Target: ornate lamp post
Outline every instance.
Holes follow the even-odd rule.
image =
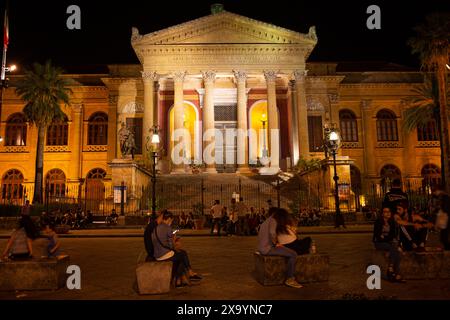
[[[264,158],[268,157],[268,152],[266,144],[266,133],[265,126],[267,122],[267,116],[264,112],[261,116],[261,121],[263,129],[263,144],[262,157]]]
[[[335,209],[336,213],[335,220],[336,218],[335,225],[337,227],[344,224],[340,222],[341,216],[339,198],[339,193],[338,182],[339,178],[337,173],[336,156],[338,150],[341,142],[341,138],[338,129],[332,124],[331,128],[325,128],[325,143],[327,151],[332,155],[333,160],[334,174],[333,179],[335,183],[335,189],[334,193],[335,201]]]
[[[159,147],[160,139],[158,132],[158,127],[155,125],[152,130],[152,134],[150,142],[151,146],[148,146],[148,150],[150,154],[152,161],[151,177],[152,187],[152,216],[156,216],[156,184],[157,176],[156,167],[156,163],[159,151]]]

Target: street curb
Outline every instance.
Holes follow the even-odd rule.
[[[82,234],[78,235],[74,234],[61,234],[57,236],[60,238],[139,238],[143,237],[143,233],[139,234],[110,234],[92,235]],[[357,230],[353,231],[337,231],[333,232],[333,231],[328,232],[320,231],[314,231],[301,233],[301,235],[324,235],[331,234],[335,235],[340,234],[369,234],[373,231]],[[217,235],[203,234],[188,234],[184,235],[180,235],[180,238],[187,237],[212,237],[217,238]],[[4,235],[0,235],[0,239],[9,239],[11,236]],[[247,237],[249,236],[234,236],[237,237]],[[257,237],[255,235],[250,237]]]

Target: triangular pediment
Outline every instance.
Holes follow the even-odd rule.
[[[263,44],[301,44],[314,47],[317,41],[315,29],[311,27],[308,34],[304,34],[252,19],[225,11],[210,15],[158,31],[145,35],[140,35],[137,29],[133,27],[132,42],[133,46],[150,45],[203,44],[238,44],[242,43]]]

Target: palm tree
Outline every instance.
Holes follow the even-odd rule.
[[[425,22],[414,29],[418,34],[407,42],[411,46],[413,54],[418,54],[421,60],[422,68],[435,73],[438,92],[439,120],[441,145],[441,157],[443,161],[442,169],[444,178],[443,182],[447,190],[450,191],[450,182],[449,153],[450,147],[448,123],[447,100],[446,93],[447,89],[446,66],[448,62],[450,46],[449,42],[450,34],[450,13],[435,13],[427,16]]]
[[[423,85],[417,86],[412,90],[415,95],[408,100],[410,107],[404,111],[404,122],[403,129],[408,133],[416,129],[420,129],[426,127],[431,121],[435,121],[439,134],[439,138],[441,149],[441,168],[445,166],[444,152],[442,152],[442,147],[443,143],[442,139],[440,118],[439,97],[438,86],[435,76],[427,74]],[[446,181],[445,178],[444,169],[441,169],[441,177],[442,182]]]
[[[43,65],[35,63],[32,69],[25,72],[25,77],[17,85],[16,92],[22,99],[26,103],[23,109],[24,114],[31,125],[36,125],[38,131],[36,161],[35,164],[35,185],[33,199],[33,203],[43,203],[43,171],[44,141],[46,130],[51,123],[56,120],[61,120],[65,117],[60,105],[62,103],[69,106],[69,95],[71,91],[67,86],[66,80],[61,78],[62,70],[52,65],[49,60]]]

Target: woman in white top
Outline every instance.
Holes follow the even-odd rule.
[[[301,239],[297,239],[296,229],[297,229],[295,221],[289,214],[285,209],[278,209],[273,218],[276,220],[277,224],[276,230],[277,234],[277,242],[282,245],[295,251],[298,255],[307,254],[310,252],[311,242],[312,244],[312,238],[308,237]]]

